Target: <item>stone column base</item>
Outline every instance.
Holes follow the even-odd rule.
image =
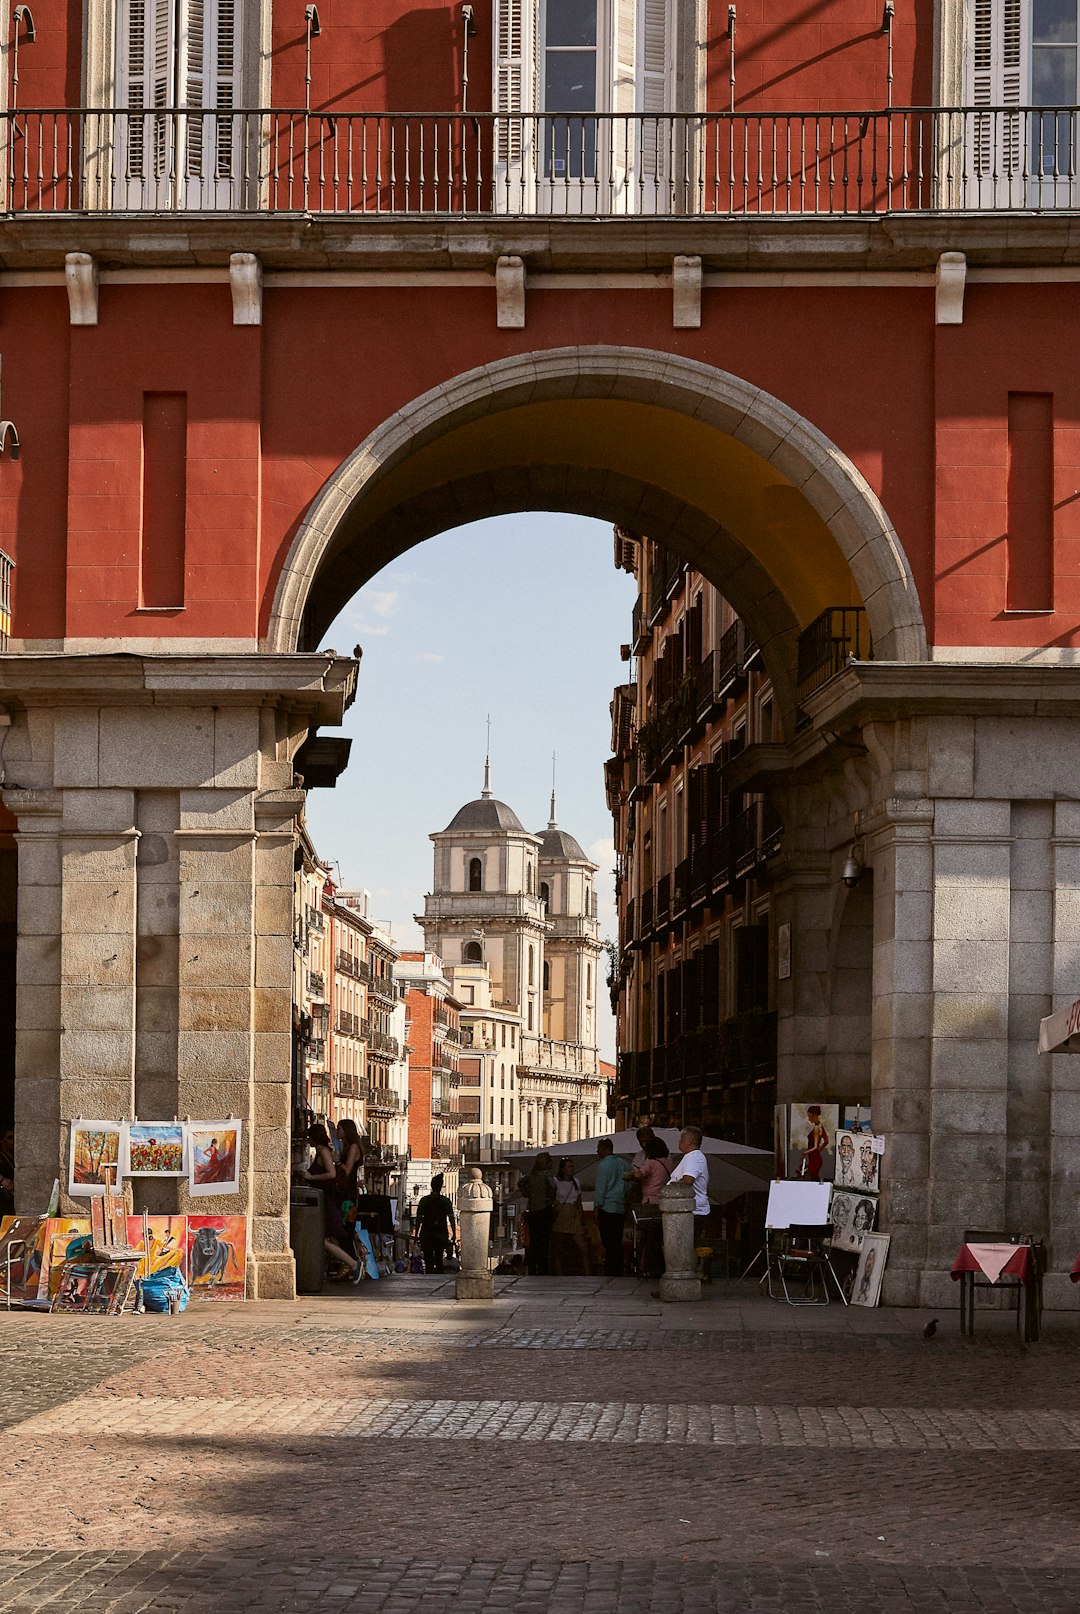
[[[475,1272],[458,1272],[455,1284],[455,1299],[459,1301],[493,1301],[494,1297],[493,1277],[491,1273]]]
[[[248,1298],[255,1300],[295,1300],[297,1296],[294,1258],[291,1251],[279,1252],[248,1252]]]
[[[675,1274],[670,1276],[666,1274],[660,1279],[659,1298],[663,1302],[701,1301],[701,1282],[698,1277],[685,1274]]]

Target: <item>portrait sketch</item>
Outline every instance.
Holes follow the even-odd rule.
[[[834,1188],[831,1196],[829,1216],[833,1227],[832,1246],[840,1250],[861,1251],[864,1236],[873,1229],[877,1211],[877,1200],[871,1196]]]
[[[851,1295],[850,1304],[872,1308],[878,1306],[884,1268],[891,1235],[868,1233],[863,1236],[862,1248]]]

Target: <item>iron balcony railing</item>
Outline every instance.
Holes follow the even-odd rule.
[[[20,109],[0,114],[0,186],[8,213],[314,212],[371,215],[640,216],[847,215],[955,211],[1071,211],[1077,207],[1077,159],[1080,107],[897,108],[859,111],[545,115],[325,112],[296,109]]]
[[[829,607],[799,634],[797,650],[797,699],[801,700],[844,669],[850,659],[865,660],[872,658],[872,646],[866,613],[862,607]]]

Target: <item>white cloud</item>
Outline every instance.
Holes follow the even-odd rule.
[[[429,651],[419,653],[417,659],[422,662],[439,663],[443,663],[446,658],[441,654]]]

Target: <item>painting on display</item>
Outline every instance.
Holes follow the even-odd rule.
[[[890,1238],[888,1234],[867,1233],[863,1237],[862,1247],[851,1296],[851,1304],[866,1307],[876,1307],[879,1302],[881,1285]]]
[[[787,1177],[788,1129],[787,1104],[775,1104],[774,1109],[774,1176],[778,1179]]]
[[[72,1261],[63,1266],[57,1291],[52,1303],[52,1311],[114,1315],[122,1311],[130,1295],[134,1282],[136,1262],[131,1261],[106,1265]]]
[[[36,1298],[40,1268],[39,1251],[46,1218],[19,1216],[0,1217],[0,1296],[16,1301],[26,1300],[29,1291],[30,1298]]]
[[[855,1131],[841,1128],[835,1135],[835,1156],[834,1183],[837,1188],[854,1190],[859,1187],[859,1146],[862,1135]]]
[[[71,1123],[70,1135],[68,1192],[73,1197],[92,1197],[102,1195],[105,1183],[105,1168],[119,1165],[122,1128],[119,1123],[77,1119]]]
[[[829,1215],[833,1228],[832,1245],[834,1249],[857,1251],[861,1250],[865,1234],[873,1230],[877,1212],[877,1198],[855,1192],[834,1189],[831,1197]]]
[[[37,1268],[37,1295],[40,1300],[51,1299],[57,1292],[64,1263],[80,1254],[89,1254],[87,1245],[93,1227],[90,1221],[77,1218],[50,1218],[45,1223],[38,1241],[35,1257]]]
[[[884,1150],[884,1137],[863,1133],[858,1136],[857,1145],[858,1175],[857,1188],[863,1193],[877,1193],[880,1188],[880,1171],[881,1161]]]
[[[860,1132],[871,1132],[871,1119],[869,1106],[852,1105],[854,1106],[843,1106],[841,1124],[843,1128]]]
[[[246,1291],[247,1221],[245,1215],[187,1216],[186,1255],[188,1280],[192,1299],[244,1300]]]
[[[237,1119],[216,1122],[193,1122],[188,1125],[190,1156],[189,1190],[192,1197],[238,1193],[239,1185],[242,1123]]]
[[[187,1229],[187,1217],[180,1215],[151,1215],[146,1218],[149,1235],[149,1255],[144,1245],[144,1218],[132,1215],[127,1218],[127,1242],[131,1248],[139,1250],[143,1254],[138,1266],[137,1276],[140,1280],[169,1268],[178,1268],[183,1272]]]
[[[139,1121],[126,1124],[123,1135],[122,1172],[123,1176],[176,1177],[187,1175],[187,1155],[184,1123],[178,1121],[148,1122]]]
[[[788,1151],[788,1177],[810,1181],[832,1181],[835,1157],[834,1143],[839,1121],[839,1105],[824,1103],[793,1103],[789,1104]]]

